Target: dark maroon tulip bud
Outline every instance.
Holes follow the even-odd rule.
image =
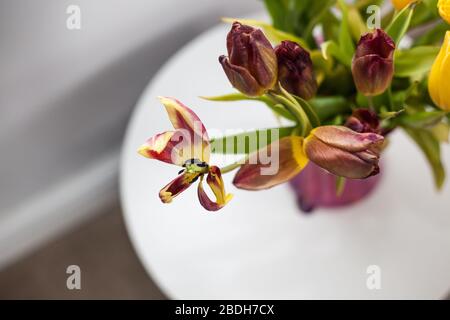
[[[373,33],[369,33],[361,37],[356,49],[352,64],[352,72],[355,84],[359,92],[367,96],[374,96],[383,93],[391,83],[394,71],[393,57],[395,48],[393,40],[381,29],[376,29]]]
[[[274,49],[278,60],[278,80],[284,89],[285,89],[290,93],[307,100],[312,98],[316,94],[317,88],[317,84],[313,70],[313,64],[309,52],[296,43],[291,41],[283,41]]]
[[[375,112],[368,109],[364,109],[360,108],[362,109],[357,109],[353,111],[352,115],[346,120],[345,126],[359,133],[374,133],[381,134],[380,122],[379,118]]]
[[[229,80],[234,87],[243,93],[249,96],[259,96],[263,94],[268,90],[273,88],[277,81],[277,61],[275,53],[270,43],[261,30],[249,26],[243,25],[238,22],[234,22],[232,28],[227,37],[227,45],[228,57],[220,55],[219,60]]]

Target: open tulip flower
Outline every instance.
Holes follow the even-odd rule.
[[[354,179],[363,179],[379,173],[378,162],[382,145],[384,141],[384,137],[375,133],[359,133],[342,126],[321,126],[311,131],[306,139],[293,136],[283,138],[271,145],[250,155],[248,163],[241,166],[234,179],[233,184],[238,188],[250,190],[258,190],[270,188],[290,180],[302,171],[310,160],[327,171],[338,176]],[[279,171],[273,175],[264,175],[262,169],[268,165],[259,161],[268,150],[267,149],[279,148]]]
[[[368,17],[367,11],[370,1],[264,0],[273,24],[255,20],[223,19],[231,24],[223,43],[223,49],[227,54],[218,57],[225,76],[236,92],[204,99],[223,102],[242,101],[262,104],[274,113],[280,126],[273,128],[265,128],[210,140],[203,124],[194,112],[173,98],[161,98],[175,130],[159,134],[148,140],[138,151],[144,156],[182,167],[178,176],[160,191],[160,199],[166,204],[198,180],[198,199],[207,210],[219,210],[232,198],[225,191],[222,175],[237,170],[232,184],[239,189],[261,190],[270,188],[292,180],[297,188],[306,188],[295,193],[302,199],[302,208],[308,210],[324,204],[347,203],[333,198],[331,190],[336,188],[336,198],[346,190],[345,199],[358,199],[367,193],[349,194],[366,181],[379,181],[371,178],[380,172],[379,162],[383,151],[388,145],[386,135],[396,130],[403,130],[420,149],[430,165],[436,188],[440,190],[445,180],[445,168],[441,159],[441,145],[449,141],[450,125],[450,29],[446,22],[450,23],[450,0],[384,0],[392,4],[377,24],[376,14]],[[241,155],[241,160],[221,168],[209,164],[210,152]],[[212,201],[203,189],[204,178],[216,197]],[[309,184],[310,177],[326,177]],[[351,180],[347,190],[344,184],[347,179]],[[247,141],[247,133],[249,138],[256,137],[256,141]],[[225,142],[226,149],[216,144]],[[327,197],[320,197],[323,189]]]
[[[212,211],[216,211],[222,208],[232,198],[232,194],[226,194],[220,170],[217,166],[211,166],[208,164],[210,155],[210,148],[208,135],[204,125],[195,113],[190,109],[177,100],[161,96],[160,100],[165,107],[173,126],[175,130],[158,134],[148,140],[140,147],[138,152],[145,157],[162,161],[167,163],[176,165],[182,168],[177,177],[168,184],[160,191],[159,196],[163,203],[170,203],[172,199],[180,194],[198,180],[198,197],[201,204],[206,210]],[[204,191],[202,182],[206,174],[206,182],[211,188],[217,200],[213,202]]]

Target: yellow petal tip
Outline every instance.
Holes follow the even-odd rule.
[[[149,158],[148,151],[148,146],[145,144],[144,144],[140,146],[137,151],[138,153],[139,154],[147,158]]]

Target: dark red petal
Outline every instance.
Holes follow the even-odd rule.
[[[224,183],[222,179],[220,170],[217,166],[212,166],[208,174],[207,178],[207,182],[216,197],[216,201],[212,201],[205,192],[203,188],[203,176],[201,179],[198,186],[198,196],[200,203],[206,210],[211,211],[216,211],[222,208],[231,200],[232,196],[231,194],[227,194],[224,187]]]
[[[289,180],[299,173],[304,168],[308,162],[303,150],[303,138],[295,136],[283,138],[273,143],[268,146],[257,151],[250,155],[247,163],[241,166],[234,178],[233,183],[237,188],[248,190],[260,190],[270,188],[285,182]],[[266,155],[270,155],[273,161],[269,163],[265,162]],[[268,170],[271,166],[275,172]]]
[[[258,96],[264,93],[264,90],[256,80],[249,72],[248,70],[244,68],[230,63],[229,58],[222,56],[219,59],[219,60],[230,82],[236,89],[245,94],[249,96]]]
[[[163,188],[161,190],[159,193],[160,200],[164,203],[169,203],[177,196],[188,188],[194,180],[198,178],[199,174],[183,173],[173,180]]]

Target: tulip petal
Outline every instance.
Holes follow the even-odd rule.
[[[203,176],[200,180],[198,187],[198,194],[199,200],[201,204],[206,210],[211,211],[216,211],[224,207],[232,198],[232,194],[226,194],[223,180],[221,174],[220,170],[217,166],[212,166],[208,174],[207,178],[207,182],[214,194],[216,198],[215,202],[210,199],[206,193],[203,188]]]
[[[439,0],[438,4],[439,12],[439,13],[444,20],[448,23],[450,23],[450,1],[448,0]]]
[[[374,96],[383,93],[389,85],[392,79],[393,71],[393,60],[380,57],[379,55],[371,54],[358,58],[354,59],[352,66],[352,71],[355,84],[360,92],[369,96]]]
[[[368,55],[375,54],[385,59],[392,59],[394,54],[395,46],[394,42],[387,33],[380,29],[376,29],[375,31],[367,33],[361,37],[358,43],[355,54],[355,58],[359,58]]]
[[[392,0],[392,3],[396,10],[400,11],[401,10],[408,5],[417,0]]]
[[[259,85],[255,78],[251,75],[249,71],[243,67],[236,65],[231,64],[229,58],[225,56],[220,56],[219,60],[231,84],[238,90],[244,93],[249,96],[261,96],[264,92],[263,88]]]
[[[246,163],[239,170],[234,178],[233,183],[237,188],[249,190],[258,190],[270,188],[285,182],[297,175],[307,164],[308,160],[303,150],[303,138],[296,136],[289,136],[281,139],[251,154]],[[265,161],[265,158],[269,158],[271,161]],[[276,169],[276,171],[271,170],[271,167]],[[278,157],[276,154],[278,151]]]
[[[444,111],[450,111],[450,95],[448,87],[448,82],[447,78],[450,71],[450,31],[447,31],[443,44],[439,53],[435,60],[435,61],[430,72],[428,84],[429,93],[434,103]]]
[[[189,142],[190,138],[188,132],[181,130],[176,130],[174,131],[169,131],[156,135],[148,140],[138,149],[138,153],[145,157],[181,166],[188,160],[194,158],[199,158],[202,154],[202,148],[197,148]]]
[[[371,149],[374,151],[380,150],[384,139],[384,137],[375,133],[358,133],[350,129],[343,126],[323,126],[313,129],[309,137],[314,136],[326,144],[334,147],[343,149],[350,152],[354,152],[363,151],[367,149]]]
[[[194,155],[190,158],[196,158],[209,163],[210,150],[209,143],[209,138],[205,127],[197,115],[189,108],[176,99],[165,97],[159,97],[160,101],[165,107],[171,121],[175,129],[185,131],[183,135],[195,149]]]
[[[250,39],[249,44],[253,50],[251,50],[252,54],[250,58],[252,62],[249,66],[251,74],[255,77],[259,84],[264,88],[269,89],[274,87],[277,81],[278,67],[277,58],[275,52],[270,43],[264,35],[261,30],[256,30],[252,35]]]
[[[234,65],[242,67],[248,69],[249,65],[249,56],[246,47],[248,47],[250,36],[256,29],[252,27],[247,25],[243,25],[237,21],[232,24],[231,29],[227,36],[226,42],[228,55],[230,59]]]
[[[160,198],[163,203],[169,203],[178,195],[184,191],[198,178],[200,174],[196,173],[190,173],[186,172],[181,174],[160,190],[159,195]]]
[[[379,172],[378,165],[378,157],[373,153],[371,157],[368,153],[352,153],[336,148],[332,148],[331,147],[315,137],[311,137],[305,146],[305,151],[309,159],[319,166],[335,175],[352,179],[361,179],[366,178]]]

